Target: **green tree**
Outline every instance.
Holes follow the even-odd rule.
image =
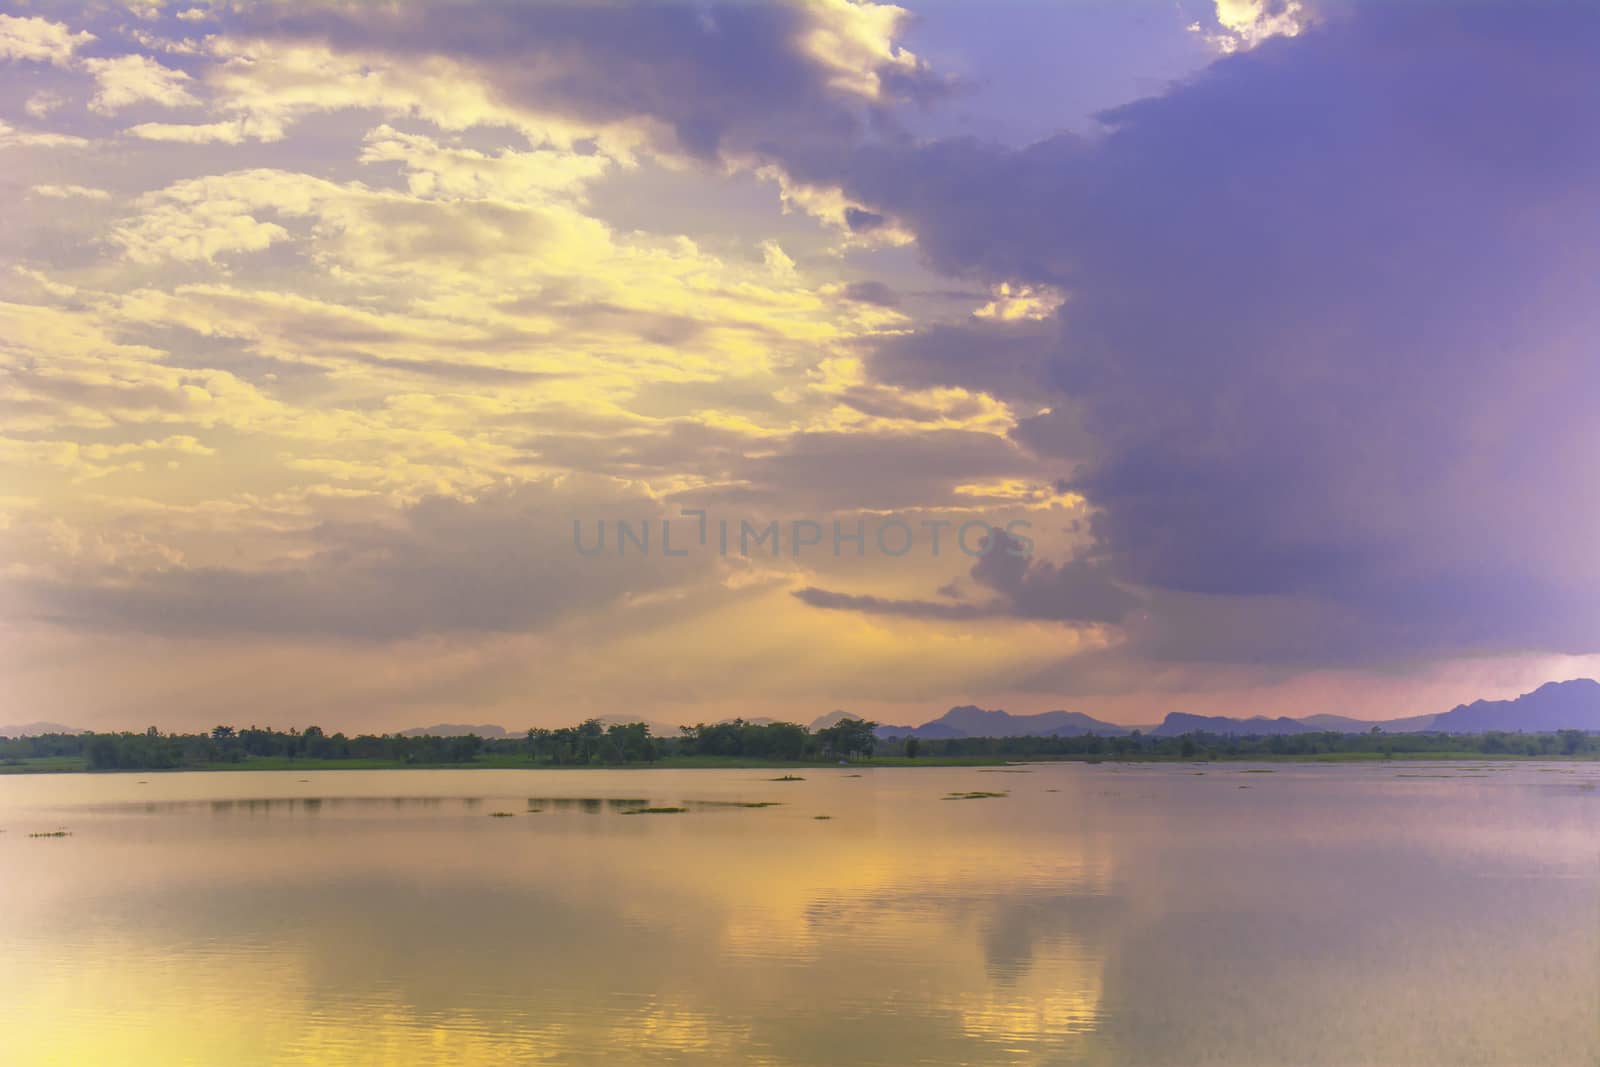
[[[855,755],[870,756],[876,744],[875,730],[878,724],[874,722],[852,718],[846,718],[820,731],[816,734],[827,750],[834,754],[848,758]]]

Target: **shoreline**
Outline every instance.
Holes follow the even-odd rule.
[[[1065,763],[1133,765],[1158,764],[1199,766],[1240,763],[1298,764],[1359,763],[1506,763],[1519,762],[1596,763],[1600,757],[1588,754],[1575,755],[1459,752],[1413,753],[1388,757],[1381,753],[1357,753],[1221,755],[1213,759],[1156,756],[1142,757],[1068,756],[1020,759],[1001,757],[876,757],[842,763],[835,761],[768,761],[729,757],[671,757],[649,762],[573,764],[533,763],[521,758],[493,758],[451,763],[407,763],[399,760],[261,758],[238,762],[219,762],[163,768],[121,768],[90,770],[82,757],[38,757],[0,765],[0,775],[92,774],[96,775],[200,773],[422,770],[633,771],[707,769],[796,771],[811,770],[921,768],[996,768]]]

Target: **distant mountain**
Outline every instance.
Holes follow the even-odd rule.
[[[1432,729],[1445,732],[1520,731],[1534,732],[1573,728],[1600,733],[1600,683],[1589,678],[1544,684],[1534,691],[1511,700],[1491,701],[1480,700],[1467,705],[1461,705],[1436,717]]]
[[[943,740],[963,737],[967,735],[939,721],[936,720],[918,727],[890,725],[879,725],[875,731],[875,736],[882,740],[915,736],[920,739],[929,740]]]
[[[1082,713],[1059,710],[1023,716],[969,705],[953,707],[938,718],[918,726],[880,725],[875,732],[880,739],[914,737],[933,740],[979,737],[1064,736],[1125,736],[1137,729],[1149,736],[1168,737],[1191,732],[1244,735],[1288,735],[1315,732],[1367,733],[1375,726],[1385,733],[1515,731],[1537,732],[1572,728],[1600,733],[1600,682],[1588,679],[1549,683],[1512,700],[1476,701],[1440,714],[1411,716],[1381,722],[1324,713],[1301,718],[1255,716],[1248,718],[1171,713],[1157,726],[1126,726],[1099,720]],[[404,735],[458,736],[471,733],[490,739],[511,736],[500,725],[440,725],[400,731]],[[20,736],[51,732],[84,732],[50,722],[0,727],[0,736]],[[812,733],[857,715],[837,709],[809,723]],[[677,737],[678,727],[646,720],[655,737]],[[637,716],[613,715],[600,719],[605,725],[641,721]],[[774,721],[767,718],[746,719],[760,725]]]
[[[1052,711],[1034,715],[1020,715],[968,705],[952,708],[940,717],[920,726],[880,725],[876,732],[879,739],[914,737],[930,740],[969,737],[1074,736],[1092,733],[1102,736],[1122,736],[1137,730],[1149,736],[1169,737],[1191,732],[1243,735],[1289,735],[1316,732],[1366,733],[1377,726],[1383,733],[1515,731],[1535,732],[1574,728],[1600,733],[1600,683],[1589,678],[1549,684],[1513,700],[1474,702],[1441,714],[1427,714],[1377,721],[1322,714],[1300,718],[1255,716],[1248,718],[1171,713],[1156,726],[1125,726],[1102,721],[1078,712]],[[837,721],[848,714],[837,711],[812,723],[813,732]]]
[[[1076,736],[1093,733],[1104,736],[1123,735],[1131,732],[1131,728],[1095,719],[1079,712],[1053,711],[1030,715],[1014,715],[1003,710],[993,710],[967,705],[952,708],[939,718],[917,727],[901,726],[880,726],[876,732],[880,738],[913,736],[928,740],[970,737]]]
[[[971,705],[953,708],[937,721],[962,732],[966,736],[1012,737],[1017,736],[1072,736],[1094,733],[1104,735],[1127,733],[1129,728],[1095,719],[1082,713],[1057,710],[1031,715],[1014,715],[1002,710],[987,710]]]
[[[400,736],[432,736],[447,737],[473,734],[486,739],[499,739],[524,736],[525,730],[510,730],[497,724],[439,724],[397,731]],[[658,737],[677,738],[680,732],[678,726],[642,719],[637,716],[613,714],[598,717],[598,721],[605,726],[645,722],[652,736]]]
[[[599,717],[599,721],[606,726],[617,725],[626,725],[639,722],[644,722],[653,737],[662,738],[676,738],[680,736],[680,726],[644,719],[636,715],[611,714]]]
[[[1511,700],[1477,701],[1441,714],[1413,716],[1383,721],[1360,720],[1336,715],[1314,715],[1303,719],[1254,717],[1246,719],[1173,713],[1152,732],[1155,736],[1173,736],[1191,732],[1248,735],[1293,734],[1318,731],[1361,733],[1377,727],[1384,733],[1431,732],[1473,733],[1486,731],[1535,732],[1574,728],[1600,733],[1600,682],[1588,679],[1547,683],[1534,691]]]
[[[845,718],[860,718],[844,710],[835,710],[812,721],[808,727],[810,731],[815,732],[832,726]]]
[[[1158,726],[1146,732],[1153,736],[1166,737],[1192,732],[1204,732],[1223,735],[1285,735],[1315,732],[1366,733],[1376,727],[1385,733],[1407,733],[1452,729],[1436,725],[1443,715],[1421,715],[1382,721],[1364,720],[1329,714],[1318,714],[1299,719],[1284,717],[1271,718],[1262,716],[1243,718],[1172,713]]]
[[[1222,734],[1280,735],[1314,732],[1321,728],[1286,717],[1270,718],[1259,716],[1243,719],[1220,716],[1205,716],[1182,713],[1170,713],[1162,723],[1152,731],[1152,736],[1167,737],[1198,732]]]
[[[406,729],[396,732],[401,736],[432,736],[445,737],[475,735],[485,738],[504,738],[510,735],[505,728],[494,724],[471,725],[449,724],[440,724],[431,726]]]
[[[0,725],[0,737],[14,738],[47,734],[77,734],[90,732],[83,729],[57,723],[40,721],[32,723]]]
[[[1431,714],[1381,721],[1360,720],[1338,715],[1320,714],[1305,717],[1299,720],[1319,731],[1331,731],[1345,733],[1365,733],[1377,725],[1385,733],[1423,732],[1430,729],[1439,716]]]

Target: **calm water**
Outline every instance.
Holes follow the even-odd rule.
[[[1248,767],[1039,766],[1018,774],[961,769],[804,770],[805,782],[769,782],[778,771],[425,771],[0,777],[0,1057],[6,1064],[784,1064],[1427,1065],[1600,1064],[1600,767],[1584,765]],[[639,800],[691,808],[684,814],[623,814]],[[1004,798],[943,800],[952,791],[1006,792]],[[29,838],[62,827],[70,838]]]

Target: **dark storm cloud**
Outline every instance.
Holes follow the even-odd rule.
[[[887,307],[897,306],[900,302],[898,294],[888,285],[882,282],[869,280],[849,283],[843,288],[844,297],[853,301]]]
[[[995,612],[987,605],[887,598],[867,595],[854,595],[813,587],[796,590],[793,595],[802,602],[815,607],[904,617],[951,620],[967,620],[994,616]]]
[[[821,608],[929,619],[1024,618],[1076,623],[1119,622],[1139,603],[1136,598],[1112,583],[1102,567],[1083,559],[1061,564],[1030,558],[1019,540],[996,528],[996,544],[976,560],[968,575],[989,595],[984,601],[895,599],[866,595],[852,595],[810,586],[793,594],[804,603]],[[955,582],[939,591],[948,597],[959,596],[959,586]]]
[[[403,56],[440,56],[470,62],[508,103],[598,124],[649,116],[670,128],[677,150],[708,160],[730,150],[778,152],[808,141],[831,143],[886,126],[886,108],[899,101],[928,101],[949,92],[948,82],[921,65],[881,61],[867,67],[882,88],[879,98],[868,102],[839,89],[840,72],[806,42],[842,28],[853,12],[829,5],[797,3],[672,3],[628,4],[557,2],[536,4],[340,5],[285,3],[247,9],[235,19],[235,28],[253,34],[324,42],[341,51],[378,51]]]
[[[1062,564],[1027,557],[1019,541],[1002,530],[995,530],[998,546],[978,559],[969,574],[973,580],[1003,596],[1010,605],[1010,614],[1025,618],[1109,622],[1119,621],[1138,604],[1136,598],[1114,585],[1101,566],[1081,558]]]
[[[856,208],[847,208],[844,213],[845,222],[852,231],[858,233],[867,233],[880,228],[888,221],[881,215]]]
[[[937,408],[930,407],[896,391],[857,386],[844,389],[839,394],[840,402],[861,413],[880,418],[938,423],[946,419],[960,419],[978,416],[986,410],[984,399],[975,396],[953,401]]]
[[[868,359],[875,377],[885,382],[916,389],[938,386],[957,386],[1010,399],[1037,397],[1059,343],[1061,328],[1055,320],[1002,321],[972,317],[962,322],[935,324],[922,329],[873,339]]]
[[[968,278],[1054,284],[1067,292],[1058,338],[1038,365],[996,360],[925,334],[886,351],[877,364],[892,378],[1017,390],[1019,375],[1072,397],[1089,452],[1072,485],[1094,505],[1098,550],[1122,580],[1204,600],[1183,632],[1161,635],[1164,654],[1241,655],[1253,624],[1230,642],[1230,618],[1256,618],[1255,598],[1271,598],[1276,646],[1297,657],[1520,649],[1600,649],[1600,618],[1591,608],[1600,585],[1600,486],[1592,467],[1600,448],[1600,364],[1593,351],[1600,324],[1600,12],[1581,6],[1439,6],[1345,13],[1304,34],[1225,59],[1167,93],[1108,113],[1103,138],[1058,137],[1016,152],[970,140],[791,159],[800,178],[839,181],[850,194],[910,225],[934,266]],[[1034,423],[1032,443],[1050,448],[1046,426]]]

